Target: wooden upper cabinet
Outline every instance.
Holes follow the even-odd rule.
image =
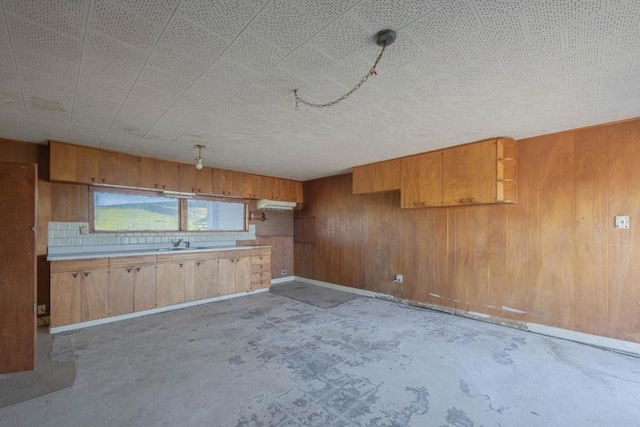
[[[179,164],[177,163],[147,158],[140,158],[140,187],[142,188],[179,191],[180,183]]]
[[[401,173],[401,208],[410,208],[434,206],[452,206],[493,203],[516,203],[516,142],[511,138],[493,138],[487,140],[403,158],[400,165]],[[354,191],[356,190],[355,177],[356,171],[354,168]]]
[[[302,183],[287,179],[262,176],[261,178],[261,186],[257,198],[262,198],[266,199],[288,201],[302,203]]]
[[[402,159],[394,159],[386,161],[359,166],[353,168],[353,194],[365,194],[399,190],[401,187],[401,163]]]
[[[297,203],[303,203],[304,201],[303,187],[303,183],[299,181],[294,181],[295,201]]]
[[[497,202],[514,203],[517,201],[517,147],[515,141],[511,138],[498,138],[496,143],[497,157],[496,171],[497,175]]]
[[[402,158],[400,167],[401,171],[401,208],[413,208],[435,206],[443,206],[443,190],[442,186],[443,166],[443,155],[442,151],[435,151],[414,156]]]
[[[185,192],[196,193],[197,191],[197,170],[194,165],[188,164],[178,164],[179,174],[179,191]]]
[[[496,140],[492,139],[471,144],[464,145],[443,150],[443,179],[442,183],[443,191],[443,205],[448,206],[471,204],[493,203],[497,202],[496,191]]]
[[[196,192],[202,194],[214,194],[213,190],[212,173],[212,168],[205,167],[200,170],[196,170]]]
[[[213,194],[225,196],[233,196],[235,191],[234,186],[238,184],[234,184],[234,172],[227,170],[214,168],[212,171],[212,189]]]
[[[72,145],[55,141],[50,141],[50,180],[55,181],[94,184],[92,183],[99,183],[99,160],[100,150],[88,147]]]
[[[103,184],[121,186],[135,187],[139,186],[140,180],[140,158],[122,153],[106,151],[100,151],[98,163],[99,179],[99,184]]]

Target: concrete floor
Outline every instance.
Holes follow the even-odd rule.
[[[327,310],[277,295],[265,293],[91,328],[69,334],[75,350],[77,377],[73,387],[0,410],[0,425],[5,426],[158,426],[300,426],[525,426],[640,426],[640,359],[556,339],[422,309],[415,309],[380,300],[359,298]]]

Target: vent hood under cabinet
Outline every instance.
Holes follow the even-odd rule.
[[[283,201],[275,200],[261,199],[257,201],[257,210],[271,210],[282,211],[293,210],[296,206],[296,202]]]

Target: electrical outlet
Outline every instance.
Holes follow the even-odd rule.
[[[397,283],[403,283],[403,275],[401,274],[396,274],[394,282]]]
[[[47,313],[46,312],[46,305],[44,304],[37,306],[37,313],[38,315]]]
[[[630,225],[629,216],[615,216],[615,228],[628,229]]]

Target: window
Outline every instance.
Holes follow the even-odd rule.
[[[92,230],[97,231],[246,231],[246,203],[222,201],[211,198],[185,199],[166,197],[161,194],[147,191],[121,190],[97,188],[90,189],[92,214]]]
[[[187,207],[188,217],[187,230],[200,231],[204,230],[211,231],[243,231],[245,228],[244,214],[245,210],[245,203],[215,201],[211,200],[187,200]]]

